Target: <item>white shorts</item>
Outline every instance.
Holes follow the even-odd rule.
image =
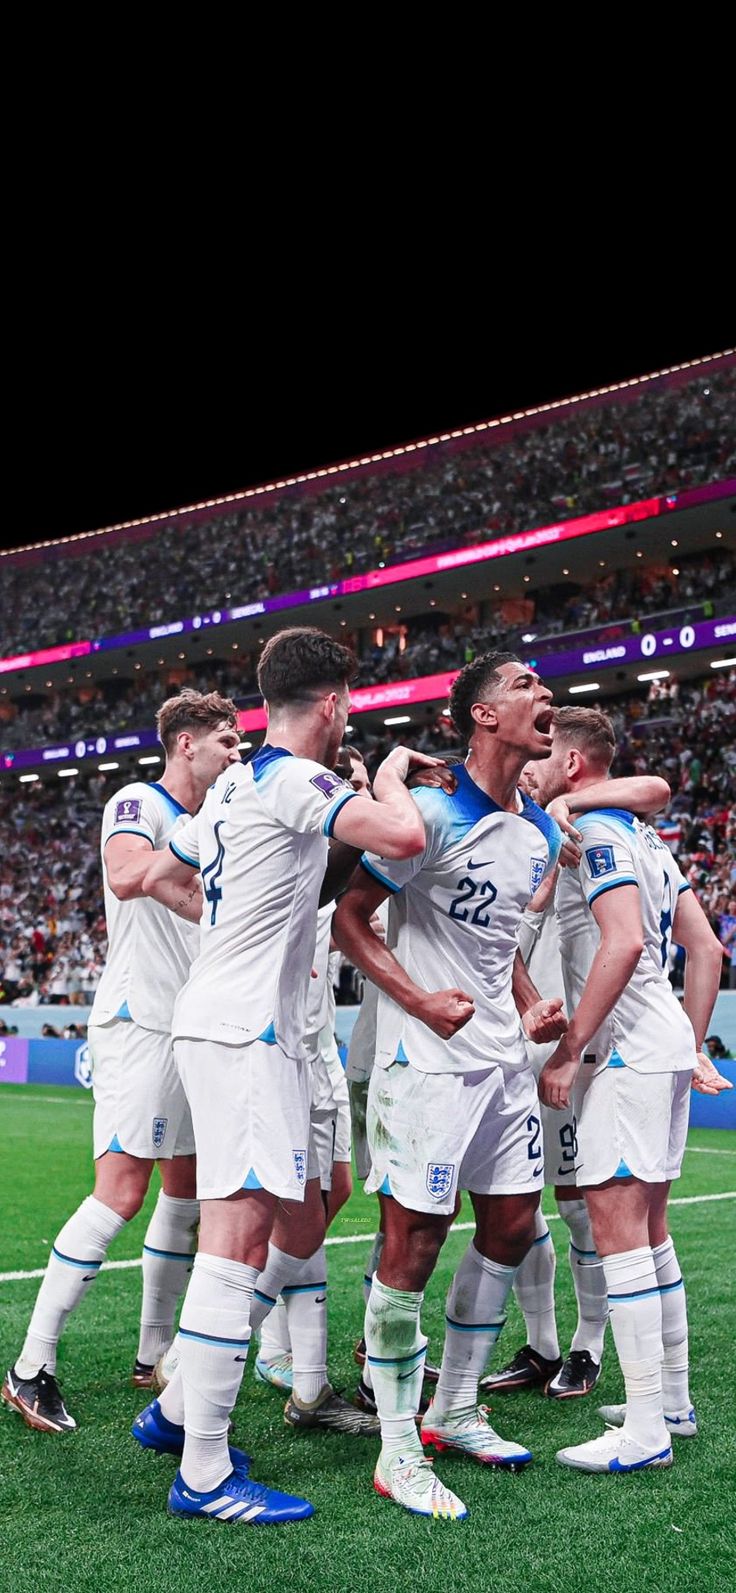
[[[477,1194],[526,1194],[540,1189],[543,1181],[542,1134],[535,1081],[531,1069],[497,1066],[468,1073],[424,1074],[410,1064],[394,1062],[388,1069],[374,1068],[370,1083],[367,1113],[367,1137],[372,1166],[364,1189],[389,1194],[410,1210],[453,1214],[457,1190],[469,1190]]]
[[[544,1148],[544,1181],[546,1185],[557,1187],[576,1186],[577,1143],[577,1125],[572,1105],[562,1110],[555,1110],[541,1103],[539,1109],[542,1124]],[[544,1065],[557,1048],[557,1041],[540,1046],[527,1040],[526,1045],[529,1061],[537,1084]]]
[[[309,1178],[319,1176],[321,1189],[328,1193],[332,1187],[332,1169],[335,1161],[351,1162],[350,1110],[347,1083],[334,1040],[330,1052],[326,1054],[324,1044],[313,1052],[311,1064],[311,1086]]]
[[[88,1035],[92,1064],[92,1085],[95,1106],[93,1124],[93,1152],[95,1159],[109,1150],[121,1151],[144,1160],[161,1159],[193,1154],[195,1147],[190,1111],[174,1061],[170,1034],[146,1029],[132,1021],[115,1018],[103,1025],[90,1025]]]
[[[679,1177],[687,1137],[692,1073],[688,1070],[669,1073],[641,1073],[625,1066],[605,1067],[597,1070],[582,1064],[573,1093],[578,1139],[577,1180],[581,1188],[600,1184],[614,1177],[631,1175],[644,1182],[661,1183]]]
[[[242,1189],[264,1189],[281,1198],[302,1201],[308,1174],[309,1123],[309,1064],[288,1059],[277,1046],[257,1040],[241,1047],[210,1040],[185,1038],[174,1040],[174,1055],[191,1111],[197,1155],[197,1195],[199,1199],[222,1199]]]

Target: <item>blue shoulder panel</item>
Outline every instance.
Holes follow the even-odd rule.
[[[520,817],[535,825],[539,829],[547,844],[551,863],[556,860],[562,845],[562,832],[554,819],[522,792],[523,808]]]
[[[594,815],[616,820],[634,829],[634,816],[630,811],[611,807],[601,807],[574,816],[574,821],[576,828],[579,820],[590,818]]]
[[[186,808],[175,799],[167,789],[158,782],[152,782],[150,788],[163,797],[177,815],[182,815],[191,816]]]
[[[277,761],[293,755],[286,749],[269,745],[263,745],[253,756],[250,763],[253,773],[254,782],[260,781]]]

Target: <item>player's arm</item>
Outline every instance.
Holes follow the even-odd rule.
[[[578,1007],[572,1016],[566,1033],[542,1071],[539,1082],[539,1095],[544,1104],[560,1109],[568,1105],[570,1092],[578,1070],[581,1056],[591,1038],[615,1006],[635,970],[643,949],[644,943],[638,885],[624,884],[613,890],[605,891],[591,903],[591,910],[600,931],[600,942],[591,966]]]
[[[554,799],[547,810],[564,829],[564,820],[569,821],[570,815],[602,808],[618,807],[642,817],[653,815],[666,807],[670,800],[671,790],[667,782],[656,776],[631,776],[598,781],[574,792],[569,792]]]
[[[326,872],[320,894],[319,905],[322,906],[337,898],[345,889],[359,860],[361,848],[347,845],[333,838],[330,841],[330,847]],[[412,751],[410,755],[411,764],[405,783],[409,790],[421,785],[441,788],[452,795],[457,787],[457,779],[448,766],[442,761],[425,757]]]
[[[374,879],[362,868],[357,868],[338,906],[333,921],[332,932],[339,949],[381,990],[412,1016],[418,1018],[444,1039],[449,1039],[473,1016],[474,1007],[471,999],[458,988],[429,993],[417,986],[373,928],[370,919],[389,894],[386,887]]]
[[[567,1028],[567,1018],[562,1010],[563,1000],[561,996],[545,999],[541,997],[530,977],[520,948],[516,951],[512,973],[512,993],[527,1038],[538,1045],[561,1039]]]
[[[148,865],[143,876],[140,894],[154,899],[174,913],[192,923],[199,923],[202,911],[203,897],[201,882],[197,873],[197,865],[187,863],[173,852],[169,846],[149,854]]]
[[[146,836],[127,833],[110,836],[104,848],[105,871],[110,889],[119,900],[124,901],[140,898],[144,895],[143,880],[152,857],[153,843]]]
[[[418,765],[435,766],[438,761],[403,747],[396,747],[378,768],[373,784],[374,801],[348,801],[339,811],[332,827],[332,835],[349,846],[369,851],[391,860],[403,860],[418,855],[425,847],[424,825],[418,808],[405,784],[410,769]]]
[[[683,1007],[693,1027],[697,1054],[697,1064],[693,1077],[693,1087],[697,1092],[714,1095],[733,1086],[723,1078],[703,1049],[704,1037],[708,1030],[720,983],[723,947],[709,926],[705,913],[691,890],[683,889],[679,894],[673,924],[673,940],[686,951],[684,994]]]

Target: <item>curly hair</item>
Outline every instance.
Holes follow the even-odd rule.
[[[192,688],[186,687],[177,695],[166,700],[155,715],[158,738],[168,755],[174,748],[177,736],[183,731],[206,733],[223,722],[233,728],[237,728],[237,712],[234,702],[216,692],[202,693]]]
[[[449,704],[452,721],[460,735],[465,741],[469,741],[476,727],[471,712],[472,705],[499,684],[498,670],[506,663],[521,663],[516,654],[509,652],[495,651],[480,655],[464,667],[453,684]]]
[[[358,662],[353,652],[315,627],[293,627],[282,630],[268,640],[263,649],[258,668],[258,687],[271,708],[314,700],[320,691],[340,689],[353,680],[358,670]]]

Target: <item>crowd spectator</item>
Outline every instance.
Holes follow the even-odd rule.
[[[4,562],[3,657],[76,639],[112,635],[208,610],[248,603],[280,592],[309,588],[442,547],[476,543],[639,498],[681,490],[736,474],[736,446],[732,421],[736,382],[736,363],[688,379],[666,378],[576,406],[566,416],[509,425],[400,456],[379,472],[366,467],[319,489],[287,488],[224,509],[206,520],[181,518],[118,538],[45,551],[43,562],[29,563],[23,555]]]

